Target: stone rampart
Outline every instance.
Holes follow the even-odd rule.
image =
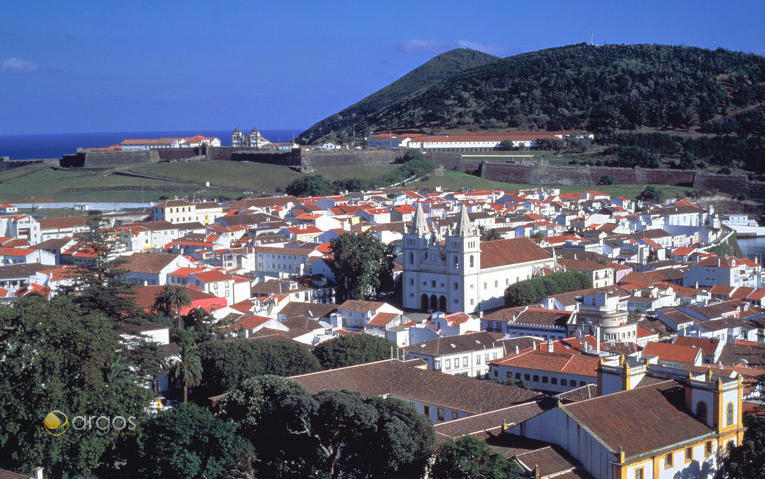
[[[364,150],[316,151],[303,151],[301,154],[301,160],[304,165],[309,164],[315,168],[320,167],[339,167],[362,166],[375,166],[391,164],[406,153],[406,149],[366,149]]]

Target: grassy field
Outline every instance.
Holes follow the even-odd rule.
[[[0,172],[0,201],[61,201],[150,202],[175,197],[190,197],[228,199],[249,195],[270,194],[281,191],[302,173],[284,166],[243,162],[207,161],[184,162],[140,165],[127,169],[56,169],[42,165],[33,165]],[[446,170],[443,176],[431,176],[427,181],[415,183],[411,187],[440,186],[446,189],[475,188],[495,188],[509,190],[528,188],[533,185],[492,181],[466,174]],[[335,167],[320,168],[316,171],[331,180],[345,177],[376,178],[394,170],[398,165],[377,166]],[[582,187],[560,186],[563,192],[594,189],[613,195],[619,195],[634,198],[645,185],[609,185],[607,186]],[[683,196],[691,189],[664,185],[655,185],[668,197]],[[143,178],[122,175],[120,171],[128,171],[153,177]],[[209,181],[210,187],[204,185]]]
[[[446,170],[443,176],[432,176],[426,181],[416,183],[410,186],[440,186],[445,189],[458,189],[462,188],[475,189],[496,189],[515,190],[531,188],[536,185],[517,183],[508,183],[490,180],[467,174]],[[632,199],[643,190],[646,185],[640,184],[622,184],[618,185],[599,185],[586,187],[561,185],[560,186],[548,185],[560,189],[562,193],[589,190],[595,190],[613,196],[624,196]],[[652,185],[663,192],[666,198],[675,197],[685,197],[687,192],[693,191],[693,188],[680,187],[669,185]]]

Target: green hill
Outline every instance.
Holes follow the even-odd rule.
[[[353,126],[359,119],[373,115],[392,104],[450,77],[457,73],[497,61],[497,57],[477,51],[468,49],[454,49],[439,55],[387,86],[352,105],[340,112],[316,124],[301,134],[297,141],[305,143],[311,143],[323,138],[328,138],[334,131],[347,130],[349,137]],[[357,128],[356,132],[361,135],[364,130]]]
[[[580,44],[517,55],[451,74],[424,87],[403,91],[407,83],[393,84],[368,98],[372,98],[395,85],[395,94],[383,95],[385,101],[397,100],[389,104],[363,101],[315,125],[301,136],[302,141],[314,141],[331,137],[342,139],[350,136],[351,126],[357,131],[414,129],[426,131],[452,129],[544,129],[549,130],[585,128],[598,132],[647,128],[666,129],[687,129],[717,132],[729,117],[739,130],[747,125],[762,125],[762,103],[765,96],[765,59],[758,55],[690,47],[651,45],[617,45],[595,46]],[[746,121],[739,121],[743,112]]]

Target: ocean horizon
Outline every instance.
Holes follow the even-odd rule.
[[[74,153],[80,148],[105,147],[118,144],[124,139],[135,138],[188,137],[198,135],[220,138],[222,146],[231,146],[231,130],[179,130],[173,131],[115,132],[68,133],[58,134],[32,134],[0,135],[0,157],[8,157],[12,160],[39,159],[59,158],[63,155]],[[284,142],[289,141],[305,129],[262,129],[261,134],[272,142]]]

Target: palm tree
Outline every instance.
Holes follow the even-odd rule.
[[[186,403],[187,399],[188,388],[197,386],[201,383],[202,375],[202,368],[201,361],[198,349],[195,344],[187,340],[181,340],[180,360],[174,364],[171,370],[171,378],[175,381],[180,381],[183,385],[183,402]]]
[[[182,327],[180,312],[183,306],[191,305],[191,298],[185,287],[181,285],[164,285],[161,291],[156,298],[154,305],[155,310],[163,312],[169,316],[174,311],[176,315],[177,326],[180,330]]]

